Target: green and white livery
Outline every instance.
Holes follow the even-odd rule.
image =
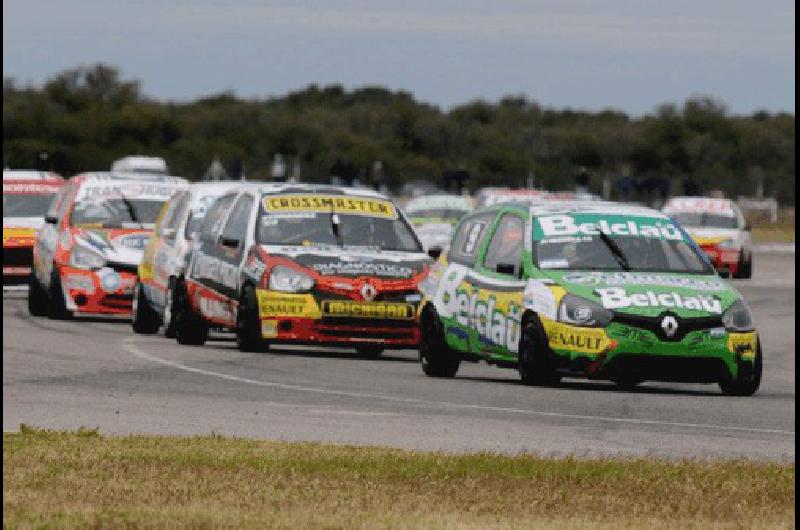
[[[441,257],[422,287],[427,300],[422,304],[420,358],[424,372],[430,376],[454,377],[462,360],[482,361],[518,369],[524,382],[531,384],[556,384],[563,376],[611,380],[626,388],[647,380],[719,384],[726,395],[753,395],[761,384],[762,351],[750,310],[738,292],[718,276],[710,262],[683,229],[666,215],[648,208],[597,201],[580,201],[537,205],[505,204],[478,210],[464,217],[456,228],[447,254]]]

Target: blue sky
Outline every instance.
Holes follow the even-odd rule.
[[[324,2],[235,0],[227,1],[203,0],[3,0],[3,75],[24,83],[38,84],[63,69],[102,61],[120,67],[125,77],[141,80],[144,92],[153,98],[183,101],[227,90],[245,97],[276,96],[311,84],[378,85],[412,92],[418,99],[447,108],[478,98],[494,101],[505,95],[524,95],[548,107],[600,110],[609,107],[639,116],[666,102],[680,103],[694,94],[711,95],[724,101],[732,113],[747,114],[760,109],[795,113],[795,3],[788,0],[740,0],[600,1],[578,0],[519,1],[433,0],[392,1],[334,0]]]

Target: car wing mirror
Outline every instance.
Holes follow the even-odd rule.
[[[516,271],[516,266],[512,264],[508,263],[498,263],[496,267],[496,272],[500,274],[514,275]]]
[[[45,217],[45,222],[48,224],[57,224],[58,222],[58,218],[55,216],[49,215]]]
[[[240,241],[238,238],[226,237],[222,236],[221,239],[221,244],[226,247],[231,248],[238,248],[239,246]]]
[[[441,255],[442,251],[441,247],[436,246],[428,249],[427,253],[429,257],[430,257],[434,260],[438,260]]]

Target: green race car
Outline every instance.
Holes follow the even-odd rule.
[[[530,204],[507,204],[481,209],[464,217],[456,228],[447,255],[442,255],[421,287],[426,297],[420,311],[421,338],[419,353],[423,372],[432,377],[454,377],[462,360],[481,361],[518,369],[525,384],[557,384],[563,376],[610,380],[627,389],[647,380],[719,384],[725,395],[753,395],[761,381],[762,351],[750,310],[740,294],[718,276],[706,257],[682,228],[664,214],[648,208],[597,201]]]

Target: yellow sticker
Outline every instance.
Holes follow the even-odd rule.
[[[353,214],[389,218],[393,219],[397,217],[397,213],[392,202],[385,200],[372,198],[328,195],[297,194],[299,195],[268,195],[263,198],[263,204],[266,212],[332,212],[346,214]]]
[[[409,320],[414,318],[415,312],[414,306],[410,304],[386,302],[361,302],[349,300],[326,300],[322,302],[322,313],[326,316],[335,316],[365,318],[390,319],[394,319]]]
[[[29,228],[3,228],[3,239],[4,245],[8,240],[15,239],[22,239],[31,240],[30,243],[32,244],[36,237],[36,230]]]
[[[290,294],[258,289],[257,292],[257,298],[260,317],[283,317],[306,318],[320,318],[321,316],[319,309],[311,294]]]
[[[551,348],[591,354],[598,354],[609,348],[612,342],[603,329],[595,328],[585,328],[567,325],[543,318],[542,320]]]
[[[273,338],[278,335],[277,324],[277,320],[265,320],[261,322],[261,334],[263,338]]]
[[[755,355],[757,347],[757,332],[752,332],[750,333],[731,333],[728,335],[727,346],[731,352],[740,354],[742,358],[753,358]]]
[[[715,245],[719,243],[726,238],[722,237],[701,237],[693,237],[694,241],[700,246],[706,246]]]

